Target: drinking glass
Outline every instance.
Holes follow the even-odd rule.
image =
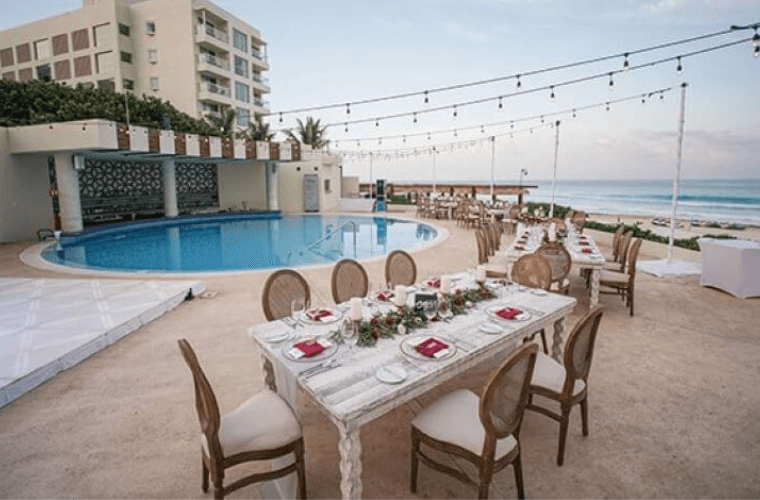
[[[291,300],[291,316],[293,321],[294,327],[300,324],[301,320],[302,320],[308,305],[305,297],[296,297]]]
[[[473,257],[467,259],[467,271],[471,280],[474,281],[475,279],[476,261]]]
[[[425,317],[426,317],[428,321],[432,321],[436,317],[438,313],[438,305],[433,301],[428,301],[423,303],[423,313]]]

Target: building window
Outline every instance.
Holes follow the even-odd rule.
[[[15,73],[12,71],[8,72],[6,72],[2,74],[2,78],[3,80],[14,81],[15,79]]]
[[[110,73],[114,72],[114,57],[113,52],[109,51],[95,54],[95,69],[97,74],[103,74]]]
[[[44,59],[50,57],[50,44],[49,39],[43,39],[34,42],[35,60]]]
[[[156,31],[156,26],[154,21],[146,21],[145,25],[146,27],[146,31],[148,35],[154,35]]]
[[[50,64],[45,64],[36,67],[37,78],[41,80],[50,81],[52,78],[51,69]]]
[[[76,51],[85,49],[89,48],[89,44],[88,33],[87,29],[81,29],[71,33],[73,50]]]
[[[160,82],[159,77],[151,77],[150,80],[151,89],[154,90],[159,90],[160,86]]]
[[[153,64],[157,64],[157,50],[155,49],[149,49],[148,52],[148,61]]]
[[[132,54],[127,52],[121,51],[121,61],[125,63],[132,64]]]
[[[29,43],[25,43],[17,46],[16,47],[17,64],[19,64],[31,61],[31,51]]]
[[[12,66],[14,64],[13,49],[11,48],[8,48],[0,50],[0,66],[4,67],[8,66]]]
[[[26,68],[19,70],[18,74],[19,78],[19,81],[23,82],[31,80],[33,77],[33,72],[32,68]]]
[[[119,33],[122,35],[126,36],[130,36],[130,28],[129,26],[122,23],[119,23]]]
[[[247,36],[243,33],[233,28],[233,44],[235,48],[239,50],[247,53],[248,42],[247,41]]]
[[[330,179],[325,179],[324,182],[324,189],[325,193],[330,193],[331,191]]]
[[[54,62],[55,80],[65,80],[71,78],[71,65],[69,59]]]
[[[250,101],[250,96],[249,89],[248,85],[243,84],[239,82],[235,82],[235,96],[238,101],[249,103]]]
[[[69,52],[68,41],[68,34],[60,34],[52,37],[52,44],[53,56],[57,55],[67,53]]]
[[[244,108],[237,107],[236,110],[236,122],[238,126],[242,128],[246,128],[251,120],[250,119],[250,111]]]
[[[98,88],[108,89],[113,90],[115,90],[115,83],[113,79],[108,79],[104,80],[100,80],[96,83],[98,83]]]
[[[80,86],[85,89],[93,89],[94,87],[94,83],[92,82],[83,82],[78,84],[78,86]]]
[[[92,74],[91,63],[91,59],[89,55],[74,58],[74,73],[75,77],[88,76]]]
[[[240,76],[247,78],[248,76],[248,65],[246,59],[243,58],[236,55],[234,58],[235,66],[235,73]]]
[[[123,79],[123,86],[124,90],[134,90],[134,81],[132,80],[127,79]]]
[[[93,27],[93,46],[97,47],[107,45],[107,41],[112,35],[112,29],[109,23],[105,23]]]

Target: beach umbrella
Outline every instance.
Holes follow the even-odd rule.
[[[557,173],[558,146],[559,144],[559,131],[560,121],[558,120],[555,124],[555,148],[553,170],[553,174],[551,190],[551,200],[550,207],[549,218],[553,218],[555,193],[555,189]]]

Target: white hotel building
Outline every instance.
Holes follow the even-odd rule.
[[[238,126],[244,127],[255,117],[270,114],[264,95],[271,91],[264,73],[268,68],[265,43],[260,32],[242,20],[206,0],[83,0],[82,8],[0,32],[0,76],[5,79],[24,81],[36,78],[50,79],[73,86],[77,84],[107,86],[119,92],[127,90],[140,95],[152,95],[171,102],[178,109],[193,116],[218,115],[227,108],[235,108]]]

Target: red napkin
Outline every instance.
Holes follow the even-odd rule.
[[[309,339],[296,344],[295,343],[295,347],[302,351],[307,358],[320,353],[324,350],[324,347],[318,342],[314,339]]]
[[[432,279],[427,281],[426,284],[427,286],[431,287],[440,288],[440,279],[435,278],[437,279]]]
[[[585,248],[581,249],[581,252],[584,253],[588,254],[593,253],[593,250],[589,248]]]
[[[525,248],[521,245],[516,245],[514,248],[518,250],[524,250]]]
[[[416,346],[416,350],[425,356],[432,357],[438,352],[449,347],[448,345],[434,338],[429,338]]]
[[[329,310],[323,309],[318,309],[316,310],[307,312],[308,317],[313,320],[316,321],[321,321],[322,318],[329,316],[333,315],[332,314]]]
[[[516,308],[504,308],[496,311],[496,315],[503,319],[512,319],[522,312],[522,311]]]
[[[388,293],[388,294],[381,292],[377,294],[377,299],[381,301],[388,301],[393,297],[393,293]]]

